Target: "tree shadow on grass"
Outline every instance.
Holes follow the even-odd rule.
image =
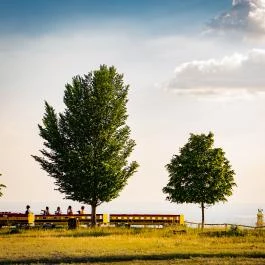
[[[32,258],[27,258],[12,260],[0,260],[0,264],[51,264],[70,263],[68,264],[75,263],[95,263],[102,262],[106,263],[119,262],[128,262],[136,260],[141,261],[151,261],[183,259],[200,258],[246,258],[261,259],[265,258],[265,253],[245,253],[247,254],[223,253],[215,254],[199,253],[185,254],[175,253],[173,254],[146,255],[127,255],[97,256],[75,257],[64,257],[38,258],[40,259]]]

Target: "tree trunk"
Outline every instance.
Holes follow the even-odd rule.
[[[205,209],[204,202],[202,202],[201,205],[202,216],[201,227],[202,231],[204,228],[204,224],[205,220],[204,209]]]
[[[95,227],[97,223],[96,216],[96,207],[98,206],[94,205],[91,205],[91,226],[94,227]]]

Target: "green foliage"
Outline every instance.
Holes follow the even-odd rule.
[[[3,194],[1,190],[2,188],[6,188],[7,187],[3,184],[0,184],[0,196],[1,198]],[[0,172],[0,177],[2,175]]]
[[[243,237],[247,236],[254,235],[253,230],[251,231],[250,229],[249,231],[241,229],[236,225],[232,225],[229,229],[224,231],[225,230],[218,230],[214,231],[213,229],[208,229],[208,231],[206,232],[201,233],[200,235],[210,237]]]
[[[129,138],[130,132],[130,128],[126,125],[127,113],[126,105],[128,100],[127,97],[129,86],[123,84],[123,75],[117,73],[115,68],[102,65],[100,69],[89,73],[83,77],[77,76],[72,79],[72,84],[65,84],[64,101],[66,107],[63,113],[56,114],[54,108],[45,101],[45,114],[43,118],[43,126],[39,125],[40,135],[44,140],[45,149],[39,150],[43,156],[33,156],[35,160],[39,162],[41,166],[50,176],[54,178],[59,191],[64,194],[67,199],[75,200],[92,206],[92,214],[95,214],[95,208],[103,202],[107,202],[117,197],[119,193],[127,183],[128,178],[136,171],[138,165],[135,161],[128,163],[127,159],[135,146],[135,142]]]
[[[245,232],[241,229],[240,228],[240,227],[236,225],[232,225],[227,233],[229,236],[245,236]]]
[[[224,151],[220,148],[213,148],[214,136],[211,132],[207,135],[203,134],[199,135],[191,134],[187,144],[185,144],[183,148],[180,149],[180,155],[174,155],[170,163],[166,165],[166,167],[169,173],[169,181],[166,187],[162,188],[164,193],[168,194],[167,200],[178,203],[199,203],[202,208],[202,225],[204,222],[204,211],[205,205],[212,205],[220,201],[226,202],[227,198],[226,197],[231,195],[233,186],[235,186],[234,179],[234,172],[231,168],[229,162],[225,157]]]

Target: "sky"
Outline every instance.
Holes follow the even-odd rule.
[[[104,0],[100,1],[80,0],[73,1],[67,0],[0,0],[0,173],[0,182],[7,186],[0,200],[0,211],[24,211],[25,205],[30,204],[35,212],[40,211],[40,207],[72,204],[76,207],[80,207],[79,203],[63,200],[63,195],[57,191],[52,178],[48,176],[32,158],[31,154],[38,155],[42,145],[42,140],[39,135],[37,124],[42,123],[45,99],[59,112],[64,110],[63,99],[64,86],[76,75],[82,75],[99,68],[100,64],[114,65],[130,86],[128,108],[128,124],[131,129],[131,136],[137,143],[131,158],[140,164],[138,172],[132,176],[118,198],[99,207],[100,212],[182,213],[191,221],[200,220],[200,208],[196,205],[177,205],[166,201],[162,189],[169,180],[165,166],[187,141],[191,133],[214,133],[215,146],[222,148],[236,173],[235,180],[237,185],[227,203],[215,205],[206,211],[206,221],[239,221],[254,220],[258,208],[265,208],[264,190],[265,186],[265,124],[263,120],[265,109],[265,0],[162,0],[144,0],[140,1]]]

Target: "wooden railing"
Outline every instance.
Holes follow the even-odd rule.
[[[209,224],[208,223],[204,224],[204,226],[205,228],[210,227],[214,227],[223,228],[225,229],[237,226],[238,227],[243,228],[256,229],[260,229],[265,228],[265,226],[253,226],[238,224],[225,223],[219,224]],[[184,223],[188,226],[192,226],[191,227],[197,226],[199,228],[201,227],[201,223],[195,222],[184,221],[186,222]]]

